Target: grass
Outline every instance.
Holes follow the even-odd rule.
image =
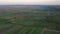
[[[17,26],[11,30],[4,33],[5,34],[18,34],[21,29],[22,31],[23,27],[19,26],[21,27]]]
[[[60,32],[44,32],[44,34],[60,34]]]
[[[13,25],[11,24],[0,24],[0,30],[6,28],[11,27]]]
[[[23,34],[25,31],[30,30],[28,29],[30,28],[26,27],[22,30],[21,30],[19,34]]]
[[[32,32],[32,34],[40,34],[43,28],[36,28],[35,31]]]
[[[47,23],[44,23],[40,22],[42,23],[38,22],[40,18],[41,19],[46,18],[44,17],[48,15],[44,14],[36,14],[28,15],[24,14],[26,15],[22,14],[16,14],[18,15],[13,15],[17,18],[15,19],[16,21],[15,22],[17,23],[13,23],[16,25],[21,24],[28,25],[26,26],[31,25],[37,25],[35,24],[39,25],[37,23],[41,24],[42,25]],[[18,25],[20,26],[16,26],[15,28],[9,28],[12,29],[5,32],[3,33],[6,34],[30,34],[30,33],[31,32],[31,34],[36,34],[40,34],[43,28],[41,27],[36,27],[38,26],[34,27],[30,26],[32,27],[23,27],[22,25]],[[8,28],[9,27],[13,25],[14,24],[10,25],[12,24],[1,24],[0,27],[0,29]],[[60,34],[60,33],[52,32],[44,32],[44,34]],[[7,18],[11,19],[9,18],[14,16],[11,15],[9,16],[3,16],[5,17],[1,16],[3,18]],[[34,29],[35,27],[35,31]],[[31,31],[33,31],[32,33]]]
[[[24,27],[20,26],[19,28],[17,25],[17,27],[11,30],[4,33],[5,34],[20,34],[18,33],[23,34],[29,34],[30,32],[33,34],[39,34],[42,30],[42,28],[32,27]],[[32,30],[34,31],[32,32],[31,32]],[[32,29],[36,29],[34,30]]]

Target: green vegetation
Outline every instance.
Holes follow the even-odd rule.
[[[25,10],[24,7],[21,8],[21,7],[19,7],[17,8],[16,6],[15,8],[6,8],[5,10],[2,10],[3,11],[0,16],[0,34],[41,34],[42,30],[45,28],[47,28],[47,29],[51,29],[51,30],[57,30],[57,31],[60,31],[60,14],[58,13],[59,11],[57,12],[57,10],[59,10],[58,8],[53,8],[51,7],[51,8],[50,7],[47,7],[47,9],[46,8],[40,8],[38,7],[37,9],[36,7],[31,7],[31,8],[25,7]],[[60,34],[59,32],[50,32],[50,31],[49,32],[43,32],[44,34]],[[4,9],[4,8],[3,8]],[[44,9],[44,10],[43,9]],[[57,13],[56,12],[57,12]],[[3,14],[4,13],[4,14]]]
[[[44,32],[44,34],[60,34],[60,32]]]

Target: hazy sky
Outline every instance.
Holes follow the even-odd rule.
[[[13,4],[11,5],[16,4],[28,5],[60,5],[60,0],[0,0],[0,5],[8,5]]]

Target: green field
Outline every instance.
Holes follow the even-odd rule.
[[[11,20],[11,23],[3,24],[3,22],[0,26],[0,29],[4,30],[3,31],[2,30],[3,34],[40,34],[43,28],[44,27],[39,27],[35,26],[36,24],[35,23],[39,22],[37,20],[44,18],[45,15],[36,14],[35,16],[35,14],[29,15],[21,14],[17,14],[17,15],[11,16],[13,15],[7,16],[1,16],[0,18],[7,18],[5,19],[9,18],[7,19],[12,20],[11,18],[10,17],[14,18],[14,16],[16,17],[13,21],[15,22],[17,23],[12,23],[12,22]],[[39,15],[40,15],[40,16],[39,17]],[[14,20],[15,20],[16,21],[14,21]]]
[[[2,8],[3,10],[0,9],[1,13],[0,11],[0,34],[42,34],[40,33],[47,34],[60,34],[60,32],[49,32],[51,31],[47,32],[46,30],[46,32],[42,29],[47,28],[48,29],[60,31],[60,17],[59,10],[58,12],[56,11],[60,9],[52,8],[52,7],[48,9],[48,6],[47,9],[43,8],[41,10],[40,6],[36,7],[38,6],[34,7],[36,6],[29,6],[31,7],[27,6],[29,7],[25,6],[26,7],[22,6],[21,7],[17,6],[13,7],[15,6],[11,6],[11,8],[7,7],[8,8]],[[45,32],[42,32],[43,31]]]
[[[0,33],[7,34],[41,34],[41,33],[44,27],[45,28],[50,26],[45,25],[48,24],[43,22],[43,21],[40,22],[39,20],[47,18],[45,17],[49,15],[45,14],[34,14],[30,15],[24,14],[16,14],[16,15],[11,16],[13,15],[7,16],[1,16],[0,18],[3,20],[2,18],[9,19],[9,22],[11,23],[1,23],[0,27],[0,31],[3,31],[1,32]],[[56,32],[51,32],[53,33],[49,32],[44,32],[44,34],[56,34]],[[57,34],[59,34],[58,32]],[[15,16],[15,19],[14,17]],[[14,22],[16,23],[13,23]]]

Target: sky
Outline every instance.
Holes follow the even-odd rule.
[[[60,0],[0,0],[0,5],[60,5]]]

